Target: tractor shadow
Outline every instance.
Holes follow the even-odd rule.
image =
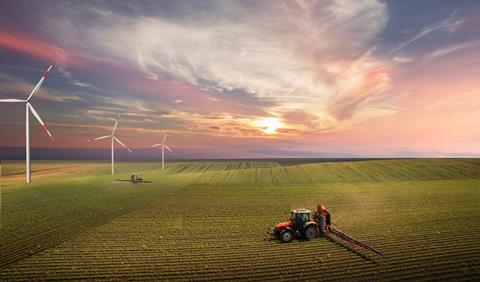
[[[347,242],[336,239],[332,236],[332,235],[328,234],[320,237],[320,238],[324,238],[329,241],[342,248],[346,249],[357,256],[367,261],[368,261],[377,265],[381,264],[374,256],[374,254],[370,254],[370,253],[366,254],[365,251],[360,251]]]

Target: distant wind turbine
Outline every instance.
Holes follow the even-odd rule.
[[[153,148],[161,146],[162,152],[162,170],[164,170],[164,157],[165,153],[164,150],[166,149],[173,153],[174,153],[165,143],[167,135],[165,133],[164,136],[163,140],[161,144],[155,144],[151,146]]]
[[[103,136],[95,138],[94,140],[100,140],[110,138],[111,140],[111,161],[112,175],[114,175],[114,141],[115,141],[125,148],[131,153],[132,151],[122,142],[116,137],[115,136],[115,132],[118,126],[118,123],[120,115],[118,113],[117,116],[111,135]]]
[[[47,76],[53,65],[50,65],[47,70],[44,71],[41,78],[30,94],[26,100],[16,99],[0,99],[0,103],[25,103],[26,107],[26,141],[25,145],[26,151],[26,183],[31,183],[31,173],[30,152],[30,134],[29,113],[31,112],[42,126],[44,130],[49,136],[53,141],[53,138],[46,125],[42,120],[36,111],[30,103],[31,98],[37,93],[43,82]]]

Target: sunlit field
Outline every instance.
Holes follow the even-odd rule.
[[[111,176],[109,162],[33,162],[32,184],[24,185],[24,162],[2,162],[1,211],[0,280],[57,279],[146,279],[151,280],[166,279],[243,279],[380,280],[412,279],[417,280],[480,279],[480,159],[407,159],[328,163],[288,164],[272,161],[168,162],[165,171],[161,171],[161,163],[147,162],[117,163],[115,176]],[[321,201],[329,208],[336,227],[382,251],[382,258],[331,236],[285,244],[269,239],[265,231],[288,217],[286,212],[301,207],[312,209]],[[130,173],[138,173],[154,183],[135,184],[114,179],[129,179]]]

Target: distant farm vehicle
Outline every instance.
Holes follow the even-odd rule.
[[[126,180],[116,179],[116,181],[130,182],[135,184],[142,183],[152,183],[152,181],[147,181],[142,178],[139,174],[132,174],[129,180]]]
[[[278,224],[270,230],[270,235],[284,243],[288,243],[292,241],[296,238],[310,240],[323,235],[324,236],[331,233],[351,244],[354,244],[381,256],[384,255],[379,251],[335,228],[331,226],[330,215],[327,211],[324,215],[312,220],[311,211],[304,209],[296,209],[291,211],[290,220]]]

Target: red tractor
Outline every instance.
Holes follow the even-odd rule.
[[[274,237],[285,243],[289,243],[295,238],[305,239],[309,240],[324,235],[331,233],[351,244],[354,244],[381,256],[384,256],[381,252],[371,247],[359,240],[355,239],[343,232],[331,226],[331,222],[330,213],[322,206],[322,212],[315,215],[315,220],[312,220],[310,211],[306,209],[297,209],[291,211],[290,219],[288,221],[277,224],[269,233]]]
[[[328,213],[326,224],[322,224],[311,219],[311,211],[304,209],[297,209],[291,211],[290,220],[277,224],[271,231],[271,235],[277,238],[281,241],[285,243],[291,242],[294,238],[313,239],[320,236],[319,235],[324,232],[326,227],[330,224],[330,217]],[[323,225],[323,227],[319,225]]]

